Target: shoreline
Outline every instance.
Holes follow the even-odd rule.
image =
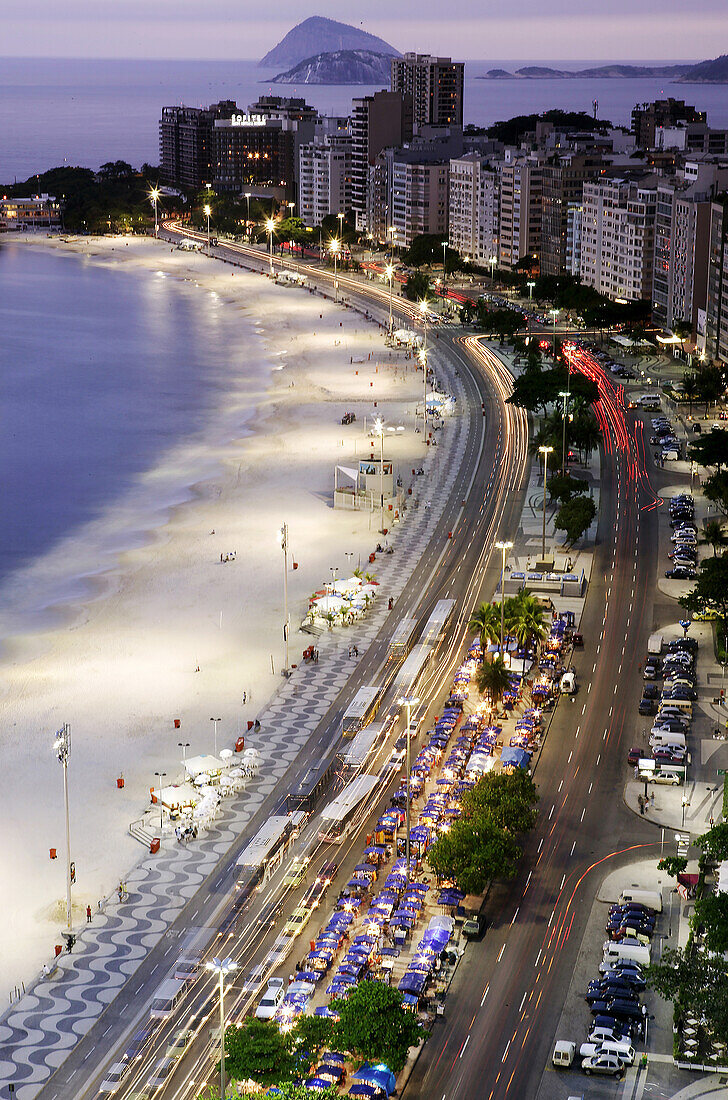
[[[412,429],[421,380],[414,371],[389,370],[378,326],[309,292],[274,286],[264,277],[225,269],[208,258],[171,251],[168,245],[146,239],[132,242],[120,257],[133,270],[151,266],[185,280],[193,291],[217,293],[225,310],[237,309],[250,331],[233,390],[222,395],[222,405],[244,429],[224,439],[194,441],[210,470],[179,487],[182,498],[157,505],[141,531],[120,525],[117,533],[127,545],[110,547],[108,568],[83,579],[92,591],[55,608],[70,621],[10,638],[0,660],[4,675],[5,771],[0,786],[10,824],[2,865],[6,881],[17,883],[9,916],[14,953],[0,969],[0,989],[6,993],[40,967],[58,941],[65,876],[60,770],[51,750],[52,732],[66,720],[72,726],[73,746],[70,770],[72,856],[77,866],[74,913],[106,896],[142,853],[126,827],[146,806],[155,771],[165,771],[172,782],[181,771],[179,740],[191,743],[190,753],[212,751],[211,713],[220,716],[219,747],[229,745],[281,684],[282,565],[273,538],[282,521],[287,522],[297,571],[288,573],[292,661],[307,642],[297,632],[310,593],[320,587],[335,566],[340,576],[373,548],[376,537],[369,513],[334,511],[331,506],[334,466],[364,452],[362,421],[374,401],[387,418],[406,427],[391,444],[391,456],[400,468],[423,461],[424,444]],[[60,246],[105,264],[120,259],[113,238]],[[339,419],[348,408],[357,412],[356,425],[342,429]],[[237,549],[237,563],[221,566],[220,554]],[[49,864],[50,847],[57,847],[61,859]],[[355,368],[349,362],[356,354],[365,360]],[[126,778],[123,791],[115,786],[120,773]]]

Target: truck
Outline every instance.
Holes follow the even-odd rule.
[[[656,632],[649,636],[647,647],[647,651],[650,656],[658,656],[662,653],[663,645],[663,636],[661,632]]]

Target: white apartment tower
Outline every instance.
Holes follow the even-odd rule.
[[[583,283],[612,299],[638,300],[651,298],[653,273],[656,178],[651,176],[638,182],[616,178],[584,182],[580,273]]]
[[[324,139],[301,145],[299,152],[299,197],[298,212],[305,226],[319,226],[327,215],[347,212],[351,206],[351,139],[346,135],[332,135]]]
[[[520,260],[526,257],[537,258],[540,252],[542,213],[541,205],[542,193],[542,165],[538,158],[530,157],[507,159],[500,167],[500,242],[499,265],[507,270],[515,269]]]
[[[477,264],[485,265],[498,256],[499,224],[499,174],[490,166],[487,159],[473,152],[450,160],[449,228],[449,244],[463,256],[467,256]]]

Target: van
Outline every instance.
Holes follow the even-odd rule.
[[[618,904],[623,905],[631,903],[636,903],[644,906],[657,912],[662,912],[662,897],[661,892],[644,889],[637,887],[631,887],[623,890],[618,899]]]
[[[687,716],[692,717],[692,701],[687,699],[671,698],[662,702],[659,713],[668,715],[672,711],[676,710]]]
[[[648,393],[646,394],[642,394],[638,399],[640,406],[647,408],[660,408],[660,396],[656,393]]]
[[[647,645],[647,651],[649,655],[658,656],[662,653],[663,645],[663,636],[661,632],[656,632],[649,637]]]
[[[684,733],[665,731],[667,732],[655,732],[650,737],[650,745],[652,749],[666,749],[670,750],[677,748],[686,749],[686,742]]]
[[[611,965],[617,960],[630,960],[638,963],[643,966],[649,965],[651,954],[649,945],[639,944],[627,944],[610,940],[603,943],[603,964]]]
[[[673,447],[665,448],[661,451],[661,456],[662,461],[677,461],[679,458],[679,454],[678,450]]]
[[[150,1016],[154,1019],[169,1019],[185,992],[185,983],[173,978],[168,978],[159,986],[150,1004]]]
[[[576,1051],[576,1044],[569,1041],[557,1041],[552,1056],[552,1064],[558,1068],[569,1068],[573,1063]]]

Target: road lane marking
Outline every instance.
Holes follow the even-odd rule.
[[[489,988],[489,982],[484,991],[483,996],[480,1003],[481,1007],[482,1007],[486,998],[488,994]]]
[[[504,1063],[507,1057],[509,1049],[511,1044],[511,1040],[509,1040],[504,1051],[502,1058],[502,1063]]]
[[[584,715],[586,708],[586,704],[584,704],[582,710],[582,715]],[[578,736],[578,732],[577,730],[577,734]]]
[[[600,762],[601,756],[601,754],[599,754],[596,761],[596,766],[598,766]]]
[[[519,1013],[522,1012],[526,1000],[527,994],[527,992],[524,992],[522,1000],[519,1009]]]
[[[563,779],[562,779],[559,784],[558,790],[557,793],[560,793],[561,790],[563,785]]]
[[[580,819],[580,822],[582,822],[586,811],[586,808],[587,807],[583,808]]]
[[[537,854],[540,853],[544,842],[543,836],[540,840],[538,848]]]
[[[538,967],[542,952],[542,949],[540,949],[537,956],[534,964],[534,968]]]
[[[504,942],[501,948],[499,954],[497,958],[497,962],[500,962],[506,946]]]
[[[564,874],[561,883],[559,890],[562,891],[566,880],[566,874]]]
[[[573,843],[571,849],[570,856],[573,856],[576,844],[576,843],[575,839]]]
[[[567,763],[570,763],[573,755],[573,751],[574,750],[570,751],[567,761]]]
[[[548,818],[548,820],[551,820],[551,818],[554,812],[555,808],[555,804],[553,804],[550,811]]]
[[[511,922],[511,927],[512,927],[518,916],[519,911],[520,907],[517,907]]]
[[[468,1035],[461,1049],[459,1056],[459,1058],[463,1058],[462,1057],[468,1044],[470,1037],[470,1035]]]

